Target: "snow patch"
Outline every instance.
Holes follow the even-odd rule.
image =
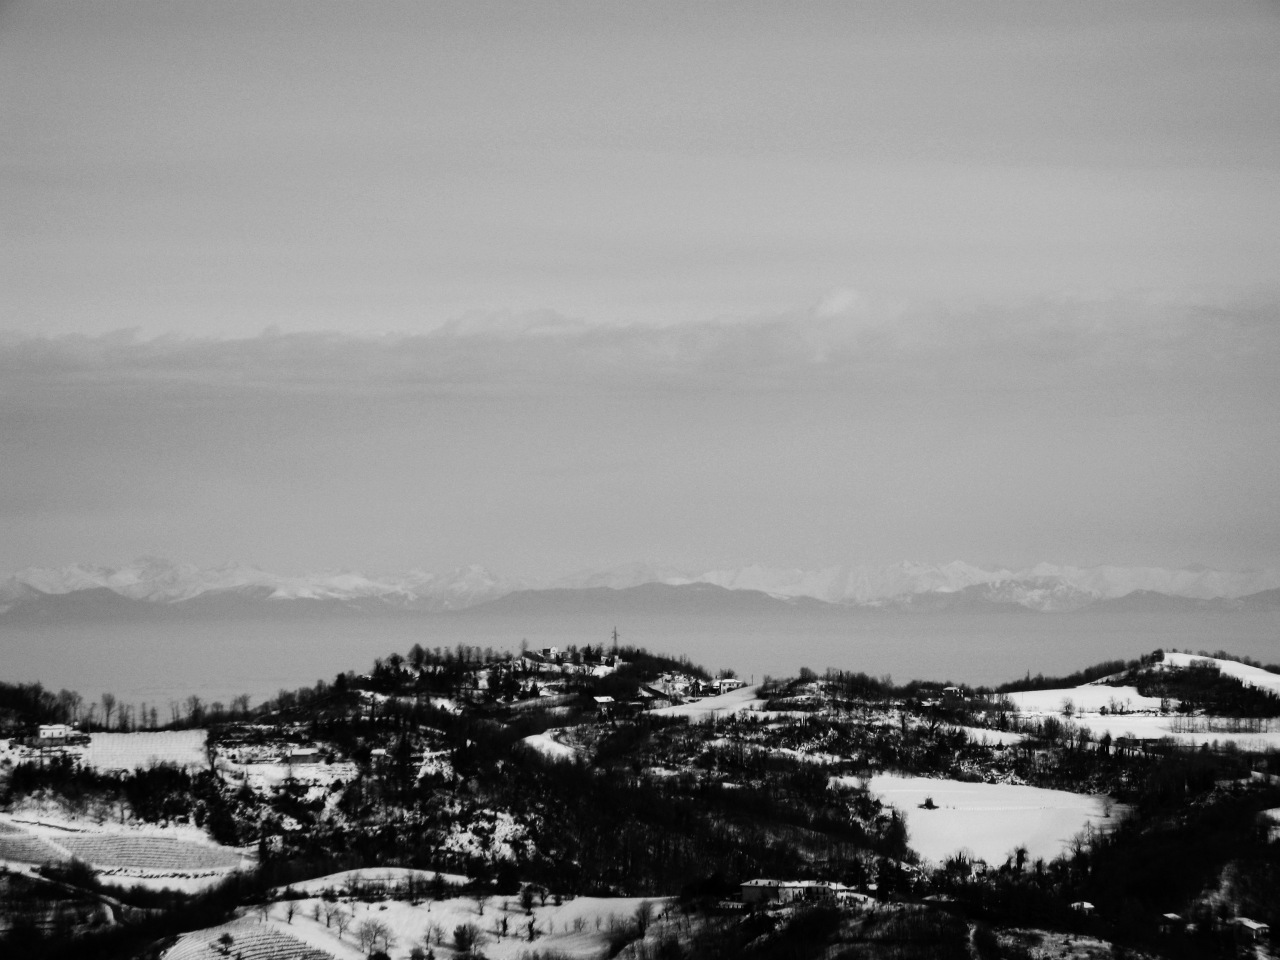
[[[885,774],[871,777],[870,789],[906,816],[909,846],[935,864],[963,849],[992,865],[1001,864],[1020,844],[1028,850],[1028,861],[1053,859],[1067,850],[1073,838],[1090,826],[1097,827],[1107,823],[1105,798],[1022,785],[978,783]],[[931,797],[937,809],[927,810],[919,806]],[[837,778],[841,781],[855,782],[857,778]]]

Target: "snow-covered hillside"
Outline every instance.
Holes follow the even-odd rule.
[[[1235,661],[1177,652],[1165,652],[1159,665],[1168,668],[1184,668],[1189,666],[1208,664],[1214,666],[1224,675],[1234,677],[1244,685],[1267,691],[1280,697],[1280,675],[1259,668]]]

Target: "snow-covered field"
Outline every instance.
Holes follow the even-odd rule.
[[[688,703],[657,709],[651,712],[654,716],[687,717],[694,721],[737,713],[749,710],[760,710],[766,702],[758,697],[759,686],[748,686],[719,695]]]
[[[1073,719],[1079,726],[1087,728],[1095,738],[1109,733],[1112,738],[1125,737],[1141,740],[1169,738],[1192,745],[1232,743],[1241,749],[1256,751],[1280,748],[1280,720],[1260,720],[1262,728],[1256,731],[1231,731],[1222,728],[1233,722],[1228,718],[1163,716],[1159,715],[1091,715],[1077,716]]]
[[[962,849],[992,865],[1000,865],[1019,845],[1027,847],[1029,863],[1037,858],[1052,859],[1066,850],[1072,839],[1092,824],[1096,826],[1107,823],[1105,798],[1021,785],[970,783],[952,780],[880,774],[870,778],[870,790],[905,814],[910,846],[927,859],[936,863]],[[927,797],[931,797],[937,809],[920,809]]]
[[[579,754],[574,748],[556,739],[557,730],[549,730],[542,733],[523,738],[522,742],[533,749],[552,759],[573,759]]]
[[[84,763],[92,768],[105,771],[144,768],[154,763],[170,763],[181,767],[208,768],[208,760],[205,750],[206,730],[198,729],[181,731],[125,733],[95,733],[91,735],[91,742],[84,752]]]
[[[1256,667],[1233,661],[1176,652],[1165,652],[1162,663],[1167,667],[1185,667],[1200,664],[1210,664],[1216,666],[1222,674],[1236,678],[1246,685],[1268,691],[1280,697],[1280,674],[1274,674]]]
[[[1041,715],[1061,714],[1065,703],[1070,701],[1074,713],[1098,713],[1104,708],[1110,713],[1125,711],[1159,711],[1161,704],[1160,698],[1145,697],[1138,693],[1137,689],[1131,686],[1117,687],[1088,684],[1077,687],[1008,693],[1020,713]]]
[[[1013,693],[1009,695],[1022,715],[1032,717],[1057,716],[1066,719],[1063,706],[1069,702],[1072,708],[1069,719],[1098,738],[1108,733],[1112,738],[1155,739],[1170,738],[1197,746],[1206,743],[1232,743],[1242,749],[1253,750],[1280,749],[1280,721],[1264,720],[1254,729],[1232,730],[1230,718],[1191,717],[1160,713],[1161,699],[1141,696],[1134,687],[1114,687],[1088,683],[1077,687]],[[1165,653],[1164,664],[1184,667],[1197,662],[1213,663],[1225,674],[1237,677],[1246,684],[1280,693],[1280,676],[1236,662],[1176,653]]]
[[[361,922],[372,919],[385,923],[394,936],[393,957],[403,957],[433,927],[443,932],[443,947],[432,944],[437,957],[455,956],[451,941],[455,927],[472,923],[482,931],[481,952],[491,960],[515,960],[532,951],[557,952],[568,957],[596,958],[604,954],[611,928],[630,923],[640,903],[647,899],[653,906],[654,921],[651,936],[662,928],[661,916],[669,902],[662,898],[604,898],[580,897],[556,906],[550,898],[545,906],[535,904],[530,917],[519,906],[519,897],[492,897],[482,910],[475,900],[463,897],[439,901],[425,901],[417,906],[401,901],[372,903],[340,902],[341,907],[353,914],[352,926],[340,940],[334,927],[326,928],[323,918],[314,920],[314,908],[323,902],[317,899],[294,900],[296,915],[288,924],[285,902],[272,904],[268,924],[342,960],[365,960],[354,931]],[[507,936],[499,934],[502,919],[507,919]],[[529,921],[534,925],[534,941],[529,940]]]

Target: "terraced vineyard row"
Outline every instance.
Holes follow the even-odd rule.
[[[243,960],[334,960],[333,956],[272,928],[255,924],[248,924],[241,922],[208,929],[184,936],[164,956],[164,960],[221,960],[226,957],[237,957]],[[228,945],[218,941],[225,935],[232,937]]]
[[[24,831],[13,829],[0,831],[0,860],[8,860],[25,863],[40,863],[67,860],[66,855],[52,845],[41,839]]]
[[[228,869],[240,865],[240,855],[234,852],[163,837],[157,837],[102,834],[64,838],[60,841],[74,856],[95,866],[135,868],[159,871],[176,871],[210,869]]]

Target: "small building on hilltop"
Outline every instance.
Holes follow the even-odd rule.
[[[34,746],[61,746],[80,736],[79,731],[67,724],[41,724],[38,728]]]

